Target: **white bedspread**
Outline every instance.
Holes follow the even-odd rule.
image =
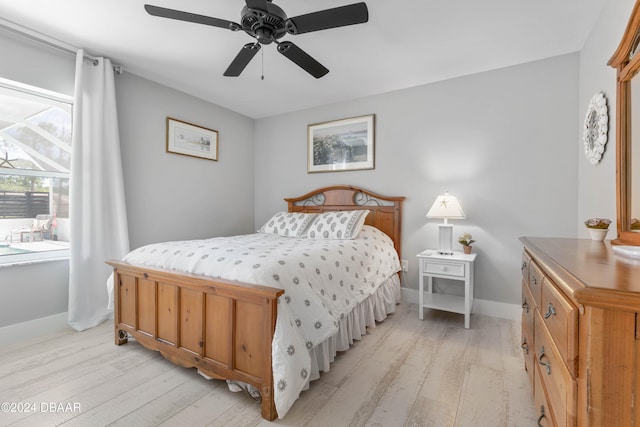
[[[275,387],[274,398],[279,418],[283,417],[308,383],[311,369],[309,350],[337,332],[339,322],[358,304],[374,293],[380,284],[400,270],[399,260],[391,239],[385,234],[370,226],[365,226],[355,240],[332,240],[283,237],[271,234],[255,234],[199,240],[151,244],[134,250],[125,257],[125,261],[139,265],[144,265],[281,288],[286,291],[279,299],[277,323],[272,348],[272,361]]]

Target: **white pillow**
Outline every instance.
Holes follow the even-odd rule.
[[[278,212],[265,223],[257,232],[260,233],[276,234],[281,236],[292,237],[300,237],[304,236],[308,226],[318,214],[298,213]]]
[[[355,210],[351,211],[346,211],[326,212],[318,215],[309,226],[306,234],[308,238],[315,239],[354,239],[359,233],[363,226],[369,210]]]

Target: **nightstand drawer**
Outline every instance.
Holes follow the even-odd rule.
[[[425,273],[443,276],[465,277],[465,263],[451,262],[431,260],[423,260],[423,268]]]
[[[434,250],[428,249],[417,255],[419,262],[419,319],[423,321],[425,308],[449,311],[456,313],[464,313],[465,328],[469,329],[474,296],[474,262],[477,254],[464,254],[458,251],[448,255],[440,254]],[[434,279],[445,279],[464,283],[464,295],[434,292]]]

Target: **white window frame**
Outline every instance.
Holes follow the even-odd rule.
[[[0,256],[0,268],[18,265],[54,261],[68,260],[70,249],[68,247],[58,250],[34,252]],[[0,77],[0,87],[21,92],[31,97],[36,97],[40,100],[44,101],[49,100],[55,102],[55,104],[63,103],[71,105],[72,112],[74,107],[73,97]],[[53,166],[59,171],[55,172],[32,170],[0,168],[0,175],[29,176],[52,178],[70,178],[70,172],[63,167]],[[54,143],[49,136],[44,136],[49,140]],[[40,132],[28,125],[35,132]]]

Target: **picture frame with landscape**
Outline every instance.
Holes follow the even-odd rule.
[[[166,152],[179,154],[217,161],[218,159],[218,132],[201,126],[185,122],[171,117],[167,117],[166,122],[167,137],[166,144]]]
[[[374,169],[375,114],[362,116],[308,125],[308,173],[362,170]]]

